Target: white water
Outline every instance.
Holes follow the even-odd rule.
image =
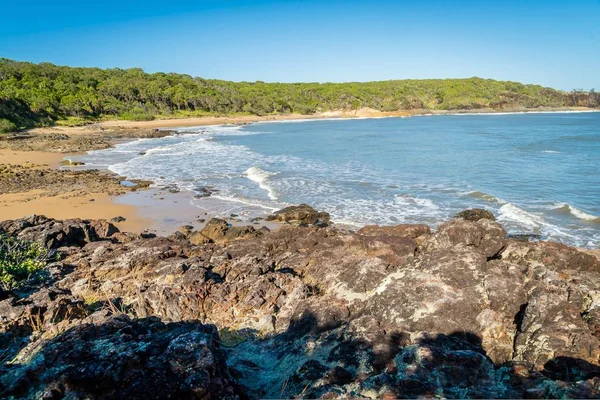
[[[105,167],[128,178],[151,179],[158,185],[173,185],[192,191],[208,186],[217,190],[211,198],[236,203],[226,210],[245,208],[264,213],[293,204],[306,203],[329,212],[334,220],[359,226],[369,224],[426,223],[435,226],[466,208],[476,207],[489,209],[513,233],[538,233],[544,237],[582,246],[596,247],[600,241],[600,225],[596,216],[600,211],[600,113],[542,113],[497,115],[493,118],[479,114],[457,118],[445,116],[400,119],[310,120],[261,123],[242,126],[217,126],[182,128],[179,135],[156,139],[143,139],[80,157],[89,167]],[[204,199],[195,199],[194,204],[202,207],[208,202]]]

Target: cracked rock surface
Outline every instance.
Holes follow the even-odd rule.
[[[353,234],[332,227],[285,225],[272,232],[227,232],[227,228],[215,225],[214,234],[202,233],[202,241],[182,236],[144,237],[119,232],[109,222],[80,220],[58,221],[39,216],[0,223],[0,232],[38,242],[56,250],[62,259],[49,265],[47,277],[13,291],[0,293],[0,393],[4,396],[40,398],[165,398],[334,398],[338,397],[387,398],[430,396],[496,398],[600,397],[600,265],[596,257],[553,242],[524,242],[508,239],[501,224],[486,218],[457,219],[441,225],[435,233],[425,225],[368,226]]]

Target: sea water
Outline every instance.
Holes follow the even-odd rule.
[[[143,139],[118,145],[112,149],[91,152],[80,159],[92,167],[105,167],[129,179],[151,179],[158,185],[176,185],[182,189],[205,193],[202,188],[213,190],[212,201],[216,198],[239,206],[270,211],[294,204],[305,203],[330,213],[334,221],[355,225],[377,224],[425,223],[434,227],[466,208],[478,207],[492,211],[510,233],[528,233],[578,246],[595,247],[600,246],[600,112],[424,116],[405,118],[314,120],[258,123],[241,126],[230,125],[181,128],[177,135],[154,139]],[[205,199],[193,200],[201,208]]]

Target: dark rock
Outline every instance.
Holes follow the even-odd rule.
[[[3,395],[33,398],[40,398],[45,395],[72,398],[119,398],[142,399],[177,398],[236,399],[243,398],[244,394],[231,377],[226,366],[225,359],[219,348],[217,333],[214,327],[194,322],[185,322],[166,324],[155,318],[133,320],[121,315],[99,325],[85,324],[74,327],[53,339],[41,343],[30,354],[25,363],[8,368],[2,381]]]
[[[110,222],[115,223],[123,222],[127,219],[121,216],[118,216],[113,218],[110,221]]]
[[[430,397],[465,398],[579,398],[600,397],[600,264],[595,257],[559,243],[506,240],[504,229],[496,221],[459,219],[444,224],[432,235],[425,226],[369,227],[354,233],[333,228],[301,227],[286,223],[273,232],[229,225],[220,219],[211,219],[204,230],[165,238],[115,232],[106,240],[99,237],[91,221],[77,220],[60,221],[34,216],[20,220],[0,222],[0,232],[56,246],[64,258],[48,267],[46,279],[0,296],[0,352],[15,362],[0,365],[0,391],[3,396],[35,396],[41,393],[70,397],[110,398],[153,394],[136,386],[140,381],[160,397],[186,397],[190,388],[229,388],[238,394],[229,376],[207,386],[223,370],[215,364],[218,348],[210,346],[205,326],[191,319],[218,326],[235,380],[246,387],[251,398],[328,398],[334,396],[377,398]],[[119,322],[119,328],[104,328],[108,317],[126,312],[139,318],[154,316],[173,323],[139,321]],[[185,337],[194,337],[173,354],[167,350],[180,334],[170,334],[179,328]],[[196,365],[191,358],[208,363]]]
[[[459,212],[456,217],[475,222],[481,219],[488,219],[493,221],[497,221],[495,217],[491,212],[484,209],[470,209]]]
[[[298,206],[291,206],[275,212],[274,214],[267,217],[266,219],[284,222],[291,222],[301,224],[315,224],[319,222],[322,224],[328,224],[330,216],[325,212],[318,212],[311,207],[305,204],[302,204]]]
[[[205,186],[203,187],[199,187],[194,189],[195,194],[194,197],[197,198],[202,198],[209,197],[214,193],[218,191],[213,187],[211,186]]]

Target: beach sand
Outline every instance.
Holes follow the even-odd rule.
[[[0,149],[0,164],[27,165],[35,164],[37,166],[54,168],[58,168],[65,155],[59,153],[36,151],[18,151],[7,149]]]
[[[0,193],[0,220],[15,219],[35,214],[60,219],[74,218],[93,219],[110,219],[120,215],[127,220],[117,224],[120,229],[133,232],[140,232],[144,230],[151,224],[151,220],[139,216],[135,206],[115,203],[112,196],[102,193],[83,194],[79,192],[66,192],[55,195],[46,195],[43,190],[31,190],[15,193]],[[0,164],[27,166],[35,169],[48,168],[58,168],[65,155],[59,153],[32,151],[17,151],[2,149],[0,153]]]
[[[0,194],[0,220],[16,219],[34,214],[41,215],[57,219],[81,218],[86,219],[110,219],[119,216],[126,218],[125,222],[115,223],[121,230],[138,233],[144,231],[153,221],[139,216],[136,207],[130,205],[116,204],[111,196],[104,194],[94,194],[82,195],[74,193],[68,193],[58,196],[42,196],[39,190],[34,191],[8,194]]]
[[[368,108],[362,108],[362,109],[350,111],[332,111],[308,115],[298,114],[269,115],[265,116],[248,115],[246,116],[214,117],[212,116],[200,117],[162,119],[157,119],[149,121],[135,121],[111,120],[98,122],[83,126],[76,127],[56,126],[30,129],[26,132],[33,134],[40,134],[63,133],[69,135],[75,135],[88,134],[92,132],[99,132],[105,130],[152,129],[213,125],[230,124],[242,124],[255,122],[268,121],[307,120],[313,119],[336,118],[368,118],[391,117],[407,117],[415,114],[415,112],[402,110],[390,112],[384,112]]]
[[[199,230],[213,217],[223,218],[233,225],[247,225],[252,223],[246,220],[241,220],[230,216],[240,208],[238,204],[210,198],[200,200],[203,206],[197,207],[191,204],[195,194],[191,192],[170,193],[167,189],[151,188],[133,191],[117,196],[112,196],[106,193],[98,193],[98,188],[88,187],[86,191],[74,186],[56,194],[40,188],[9,193],[0,193],[0,221],[25,217],[35,214],[57,219],[81,218],[86,219],[104,219],[109,220],[118,216],[125,218],[124,222],[114,222],[121,231],[138,233],[150,232],[166,236],[176,231],[183,225],[190,225]],[[0,153],[0,165],[8,165],[12,167],[25,166],[30,170],[59,169],[63,160],[67,154],[50,152],[30,151],[17,151],[2,149]],[[253,223],[257,227],[266,226],[273,230],[279,224],[261,221]],[[260,216],[267,216],[263,211]]]

